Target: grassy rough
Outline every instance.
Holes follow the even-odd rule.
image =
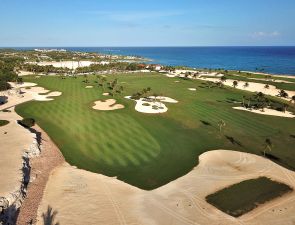
[[[262,204],[266,202],[281,196],[288,192],[292,191],[292,188],[282,183],[277,182],[270,179],[266,177],[258,177],[260,178],[247,180],[230,186],[219,191],[206,197],[206,201],[222,211],[234,217],[238,217],[252,210]]]
[[[119,85],[124,85],[124,94],[112,96],[102,96],[102,93],[109,91],[98,87],[97,77],[88,75],[89,85],[94,85],[93,89],[85,89],[84,77],[62,79],[51,76],[43,76],[37,80],[32,77],[23,78],[29,82],[34,82],[47,89],[62,92],[62,96],[56,97],[54,101],[44,102],[31,101],[16,107],[16,111],[23,117],[34,118],[37,124],[41,126],[58,146],[69,163],[80,168],[110,176],[115,176],[128,183],[144,189],[153,189],[165,184],[187,173],[198,164],[198,156],[204,152],[214,149],[229,149],[262,155],[265,139],[269,137],[274,145],[271,154],[278,158],[277,162],[286,167],[294,169],[295,161],[294,142],[293,133],[295,125],[295,119],[267,116],[235,110],[232,106],[240,106],[234,101],[241,101],[243,96],[253,94],[228,87],[222,88],[206,88],[206,82],[195,80],[182,80],[157,74],[140,74],[107,75],[108,81],[118,78]],[[179,100],[177,104],[165,103],[169,110],[165,113],[156,115],[147,115],[135,111],[135,101],[125,99],[124,96],[129,96],[147,87],[152,87],[151,96],[155,92]],[[123,104],[126,108],[109,112],[91,109],[96,100],[115,98],[118,104]],[[220,133],[218,123],[222,119],[227,124]],[[198,92],[192,92],[187,89],[193,86],[198,88]],[[177,79],[180,83],[174,83]]]

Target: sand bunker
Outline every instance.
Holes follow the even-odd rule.
[[[63,93],[57,91],[51,92],[47,90],[42,87],[36,87],[37,84],[33,83],[28,83],[26,82],[20,85],[10,82],[10,83],[13,88],[9,90],[1,92],[1,95],[5,95],[8,99],[6,103],[2,105],[0,105],[0,110],[12,107],[21,103],[33,100],[40,101],[50,101],[55,100],[52,97],[60,96]]]
[[[168,109],[166,105],[162,102],[171,103],[177,103],[178,101],[174,99],[168,97],[160,96],[154,97],[156,96],[151,96],[144,98],[140,98],[139,100],[135,100],[136,102],[135,110],[142,113],[155,114],[164,113],[168,111]],[[126,96],[125,98],[129,99],[134,100],[130,98],[132,97],[131,96]]]
[[[159,188],[151,191],[144,191],[113,178],[77,169],[66,164],[57,168],[52,172],[46,187],[43,198],[38,210],[38,225],[43,225],[42,214],[47,211],[49,204],[57,212],[55,223],[76,225],[85,224],[155,224],[168,225],[173,224],[182,225],[203,224],[218,225],[222,224],[227,225],[237,224],[251,225],[255,224],[266,225],[271,224],[275,225],[290,224],[295,220],[295,193],[293,192],[280,198],[271,201],[238,218],[234,218],[220,211],[205,201],[206,196],[218,190],[241,181],[262,176],[266,176],[295,188],[295,173],[284,168],[262,157],[246,153],[222,150],[217,150],[204,153],[199,156],[199,165],[186,175]]]
[[[286,111],[286,112],[279,111],[272,109],[266,108],[265,107],[263,111],[259,109],[260,110],[256,109],[248,109],[244,107],[233,107],[234,109],[246,111],[259,114],[266,115],[275,116],[291,118],[295,118],[295,115],[291,112]]]
[[[51,101],[55,99],[49,97],[57,97],[62,95],[62,93],[57,91],[53,91],[55,92],[51,92],[45,95],[39,95],[39,94],[35,96],[34,95],[34,100],[39,101]]]
[[[95,102],[94,104],[95,104],[92,108],[96,110],[108,111],[112,110],[123,109],[124,107],[124,105],[120,104],[116,104],[116,100],[114,99],[109,99],[105,100],[100,100]]]
[[[196,91],[198,89],[194,88],[188,88],[188,90],[192,91]]]
[[[93,86],[87,86],[84,88],[89,89],[93,88]]]
[[[105,96],[109,96],[111,94],[107,93],[103,93],[102,95]]]

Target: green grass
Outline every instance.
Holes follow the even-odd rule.
[[[266,177],[260,177],[255,179],[246,180],[223,189],[217,192],[206,197],[206,201],[222,211],[234,217],[238,217],[254,209],[258,206],[264,203],[281,196],[293,190],[292,188],[282,183],[277,182],[273,181]]]
[[[9,122],[9,121],[4,120],[0,120],[0,127],[3,126],[7,125]]]
[[[39,125],[44,129],[58,146],[69,163],[83,169],[104,174],[110,176],[115,176],[128,183],[144,189],[153,189],[163,185],[187,173],[198,164],[198,156],[204,152],[214,149],[229,149],[261,155],[264,148],[263,144],[266,138],[270,138],[274,146],[271,153],[281,165],[293,169],[295,164],[295,153],[293,147],[295,143],[294,132],[295,123],[293,119],[259,115],[231,109],[238,104],[231,103],[230,99],[241,101],[242,96],[250,93],[230,88],[201,88],[203,81],[181,80],[179,84],[174,82],[177,78],[168,78],[162,75],[154,74],[150,75],[142,74],[124,74],[120,75],[108,75],[108,81],[117,77],[124,87],[124,94],[115,96],[118,104],[123,104],[126,108],[115,111],[97,111],[92,109],[93,102],[100,99],[113,98],[108,96],[102,96],[103,90],[97,87],[94,76],[89,76],[90,84],[95,88],[85,89],[84,77],[62,79],[55,77],[42,77],[38,79],[26,76],[25,81],[34,82],[50,90],[61,91],[63,95],[50,102],[41,102],[33,101],[17,106],[16,111],[23,117],[34,118]],[[147,87],[151,87],[153,91],[178,100],[177,104],[165,103],[169,109],[167,113],[155,115],[143,114],[135,111],[135,102],[124,98],[125,95],[130,95]],[[226,123],[223,133],[219,133],[218,123],[222,118]],[[188,91],[189,87],[199,87],[196,92]]]

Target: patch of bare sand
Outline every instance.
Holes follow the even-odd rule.
[[[254,113],[265,115],[275,116],[291,118],[295,118],[295,115],[291,112],[288,111],[284,112],[272,109],[266,108],[265,107],[263,111],[259,109],[260,110],[256,109],[248,109],[244,107],[233,107],[234,109],[241,110]]]
[[[295,220],[295,196],[294,192],[269,202],[238,218],[234,218],[220,211],[205,201],[206,196],[220,189],[241,181],[262,176],[266,176],[289,185],[295,189],[295,173],[284,168],[262,157],[246,153],[223,150],[217,150],[204,153],[199,158],[199,165],[186,175],[159,188],[151,191],[144,191],[113,178],[80,170],[65,164],[55,169],[51,174],[41,203],[38,210],[38,225],[42,225],[42,213],[46,212],[49,205],[57,212],[55,223],[76,225],[85,224],[91,225],[104,224],[158,224],[162,225],[179,224],[204,224],[217,225],[241,224],[252,225],[257,224],[266,225],[271,224],[275,225],[290,224]]]
[[[93,86],[87,86],[84,88],[89,89],[93,88]]]
[[[123,109],[124,107],[124,105],[120,104],[116,104],[116,100],[114,99],[108,99],[106,100],[100,100],[95,102],[93,107],[92,108],[96,110],[108,111],[112,110]]]

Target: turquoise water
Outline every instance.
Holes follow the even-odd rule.
[[[295,75],[295,47],[64,47],[68,50],[92,52],[98,52],[114,54],[141,56],[152,59],[154,63],[169,65],[179,65],[200,68],[218,68],[238,70],[257,71],[278,74],[284,74]]]

